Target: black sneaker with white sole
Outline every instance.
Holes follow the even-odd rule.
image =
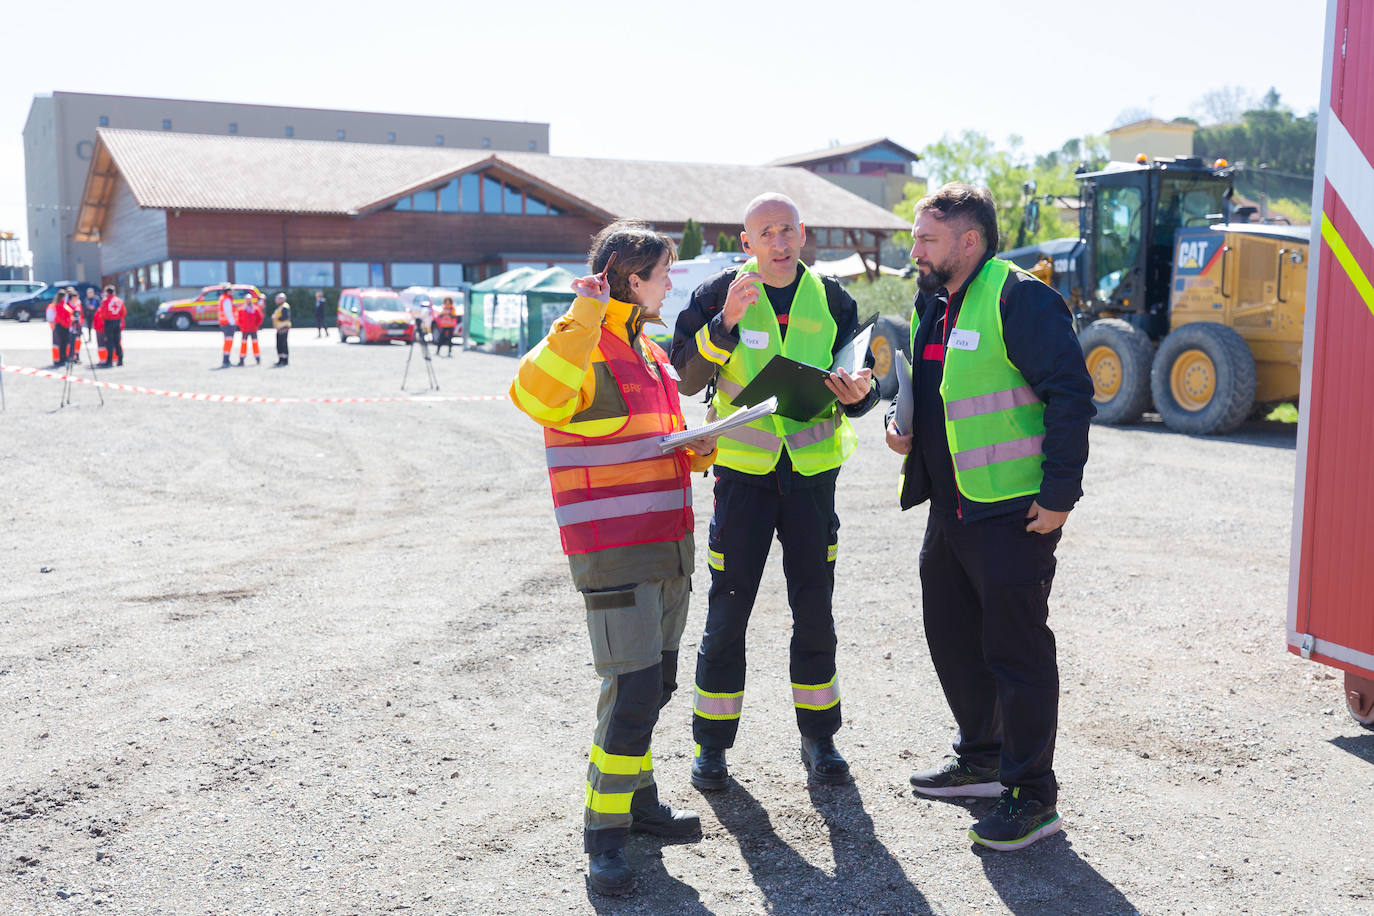
[[[1006,851],[1020,849],[1060,830],[1062,822],[1054,805],[1048,805],[1037,799],[1022,796],[1020,787],[1005,790],[993,811],[970,829],[967,837],[974,842],[995,850]]]
[[[909,781],[917,793],[932,797],[997,797],[1003,793],[1003,787],[999,780],[999,771],[995,768],[978,767],[952,757],[935,769],[913,773]]]

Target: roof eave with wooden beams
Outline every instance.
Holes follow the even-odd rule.
[[[91,165],[87,173],[73,238],[76,242],[98,242],[110,204],[119,174],[109,150],[97,136],[92,155]]]

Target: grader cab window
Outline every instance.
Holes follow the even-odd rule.
[[[1096,218],[1098,229],[1096,258],[1097,274],[1097,297],[1102,300],[1109,300],[1126,272],[1137,263],[1141,245],[1142,223],[1141,217],[1142,195],[1140,189],[1131,187],[1104,187],[1099,189],[1096,199]]]

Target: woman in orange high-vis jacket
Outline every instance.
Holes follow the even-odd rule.
[[[675,837],[699,836],[699,817],[659,802],[649,744],[660,711],[676,687],[678,645],[686,619],[694,554],[690,472],[707,468],[715,458],[713,440],[661,453],[658,439],[685,426],[677,395],[676,374],[663,351],[641,333],[646,322],[658,322],[675,254],[673,243],[640,221],[618,221],[595,237],[588,257],[594,274],[574,281],[575,302],[523,359],[509,393],[513,403],[545,428],[546,457],[560,535],[576,587],[583,595],[595,669],[603,679],[588,769],[584,815],[584,849],[590,856],[590,883],[599,893],[629,894],[634,882],[622,849],[631,830]]]

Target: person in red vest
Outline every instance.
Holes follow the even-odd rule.
[[[239,353],[238,366],[244,366],[250,338],[252,343],[252,351],[257,364],[261,365],[261,358],[258,332],[263,322],[264,312],[257,299],[256,293],[249,290],[243,307],[237,312],[237,324],[241,335]]]
[[[218,323],[223,336],[221,368],[227,368],[231,366],[230,359],[237,325],[231,285],[226,282],[222,288],[218,303]]]
[[[446,344],[448,348],[448,357],[452,357],[453,339],[459,325],[459,321],[452,297],[444,297],[442,309],[435,319],[435,323],[439,335],[436,347],[436,355]]]
[[[663,435],[685,429],[674,372],[665,353],[642,333],[645,323],[657,320],[670,285],[669,268],[675,256],[673,242],[639,221],[616,221],[594,237],[588,259],[595,273],[571,284],[577,298],[544,339],[522,359],[509,393],[513,404],[543,427],[556,518],[575,587],[582,593],[595,668],[602,682],[588,770],[584,816],[584,849],[589,855],[589,882],[596,891],[617,896],[632,892],[633,878],[623,848],[631,831],[685,839],[700,835],[699,816],[661,803],[654,777],[649,743],[660,711],[677,687],[678,649],[687,614],[694,555],[691,471],[706,469],[714,461],[714,440],[697,441],[662,453],[657,443]]]
[[[70,361],[79,364],[85,317],[80,292],[73,287],[67,287],[67,304],[70,315],[69,337]]]
[[[66,289],[56,291],[48,310],[47,319],[52,331],[52,347],[53,367],[58,368],[71,361],[72,355],[71,340],[73,323],[71,307],[68,302],[68,294]]]
[[[125,326],[127,311],[123,300],[116,296],[114,286],[105,286],[104,297],[97,308],[93,320],[100,348],[100,366],[107,368],[115,364],[124,366],[124,352],[122,346],[122,332]]]

